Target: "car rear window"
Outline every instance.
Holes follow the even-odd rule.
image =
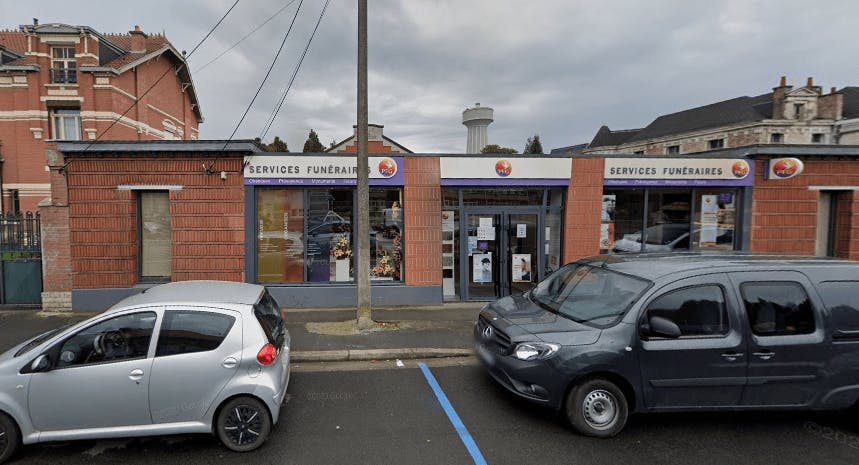
[[[234,317],[218,313],[190,311],[167,311],[165,315],[157,346],[156,357],[209,351],[218,348],[228,334],[235,321]]]
[[[821,294],[826,306],[830,311],[832,323],[838,337],[843,337],[848,336],[852,338],[859,338],[859,282],[855,281],[828,281],[820,284]]]
[[[254,313],[269,341],[278,348],[282,347],[284,342],[285,324],[281,311],[277,303],[271,295],[266,291],[260,300],[254,307]]]

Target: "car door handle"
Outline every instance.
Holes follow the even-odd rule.
[[[752,354],[754,355],[762,360],[768,360],[774,356],[775,354],[774,352],[770,351],[766,350],[768,351],[756,352]]]
[[[129,377],[129,378],[134,381],[138,381],[143,378],[144,372],[142,369],[135,369],[130,372]]]
[[[722,357],[728,361],[729,361],[733,362],[742,357],[742,353],[731,352],[727,352],[720,355],[722,356]]]
[[[238,362],[235,358],[231,357],[228,357],[230,358],[226,358],[222,363],[222,367],[229,369],[235,368],[237,366]]]

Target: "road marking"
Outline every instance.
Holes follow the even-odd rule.
[[[433,392],[450,420],[476,465],[486,465],[486,461],[482,455],[472,437],[451,404],[433,375],[425,363],[421,362],[418,364]]]

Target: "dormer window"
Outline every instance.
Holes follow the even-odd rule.
[[[670,155],[675,154],[679,154],[680,152],[680,146],[678,145],[674,145],[666,147],[666,154]]]
[[[51,83],[77,84],[75,55],[75,51],[74,47],[52,47],[51,74]]]
[[[795,119],[802,119],[803,117],[804,110],[805,106],[803,103],[795,103],[794,106],[794,115]]]
[[[713,139],[708,141],[708,148],[711,150],[720,149],[724,147],[724,139]]]

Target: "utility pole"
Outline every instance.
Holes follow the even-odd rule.
[[[357,131],[358,144],[357,151],[357,215],[357,244],[356,271],[357,297],[357,325],[360,330],[366,330],[372,326],[370,280],[369,201],[368,133],[367,36],[367,0],[358,0],[358,34],[357,111],[358,124]]]

